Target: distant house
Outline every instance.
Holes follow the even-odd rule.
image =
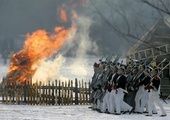
[[[170,63],[170,21],[167,21],[170,19],[165,19],[163,20],[159,20],[144,36],[129,50],[126,57],[127,61],[130,59],[133,59],[145,61],[147,59],[149,59],[148,63],[149,62],[155,58],[156,63],[159,64],[165,57],[166,59],[166,61],[162,64],[160,66],[162,69],[169,61]],[[161,74],[162,79],[163,77],[161,84],[164,85],[170,85],[170,64],[163,72],[163,74]],[[170,87],[169,90],[170,92]]]

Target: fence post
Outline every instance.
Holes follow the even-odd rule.
[[[71,91],[71,97],[70,95],[71,99],[71,105],[73,105],[73,81],[71,79],[71,89],[70,93]]]
[[[42,99],[42,104],[45,105],[45,85],[43,83],[42,88],[42,96],[41,101]]]
[[[85,103],[87,106],[88,102],[88,92],[87,87],[87,83],[85,81],[85,94],[86,92],[85,96],[86,94],[85,99]]]
[[[39,84],[39,88],[40,86],[39,91],[39,103],[41,106],[42,102],[42,96],[43,92],[42,94],[43,89],[42,88],[42,84],[40,80]]]
[[[51,95],[51,85],[50,81],[48,81],[48,85],[47,90],[48,88],[47,94],[48,98],[47,96],[48,100],[48,102],[47,102],[49,106],[51,103],[51,97],[50,99]]]
[[[58,103],[60,106],[61,102],[61,88],[60,79],[59,81],[59,85],[58,89],[59,87],[58,92],[59,90],[58,99]]]
[[[51,104],[54,105],[55,105],[55,99],[54,90],[55,90],[54,86],[54,82],[52,82],[52,97]]]
[[[65,81],[65,83],[64,90],[65,88],[64,93],[64,104],[67,105],[68,105],[67,102],[68,99],[67,94],[67,88],[68,90],[67,85],[67,81]]]
[[[67,98],[68,96],[67,103],[69,106],[71,104],[71,100],[70,97],[71,99],[70,95],[71,97],[70,90],[70,79],[68,82],[68,87],[67,96],[68,94]]]
[[[24,102],[26,105],[26,80],[24,83]]]
[[[61,91],[62,91],[61,94],[62,92],[61,99],[61,105],[65,105],[64,102],[65,101],[64,98],[64,82],[62,82],[62,86]]]
[[[78,82],[76,77],[75,80],[75,105],[78,105]]]
[[[90,80],[88,84],[89,90],[88,88],[89,94],[89,98],[88,101],[90,105],[91,103],[90,97],[91,95],[91,85],[90,87],[91,83]]]
[[[16,103],[18,106],[19,102],[19,85],[17,80],[16,85]]]
[[[57,92],[58,88],[57,84],[57,80],[55,80],[55,105],[59,104],[58,103],[58,93]]]
[[[79,88],[79,92],[78,90],[79,96],[79,104],[82,105],[82,85],[80,80],[79,82],[79,86],[78,84]]]

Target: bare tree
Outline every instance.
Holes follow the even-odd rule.
[[[151,7],[152,7],[157,10],[160,14],[164,13],[165,14],[170,15],[170,1],[168,0],[161,0],[157,1],[153,0],[142,0],[140,1],[150,6]]]
[[[93,0],[90,0],[90,1],[92,5],[105,23],[110,27],[112,31],[125,40],[129,43],[134,44],[142,37],[144,33],[148,31],[153,24],[154,23],[158,20],[164,18],[165,14],[168,15],[170,14],[169,10],[170,6],[170,1],[164,0],[166,1],[160,0],[141,0],[137,1],[133,0],[129,0],[125,1],[117,0],[117,4],[115,4],[115,1],[111,0],[106,0],[104,4],[106,4],[112,11],[109,18],[106,17],[102,12],[99,7],[98,8]],[[140,16],[142,12],[138,13],[137,13],[135,9],[128,8],[132,10],[131,12],[132,16],[130,18],[127,14],[127,10],[123,8],[131,4],[133,3],[131,2],[136,2],[136,4],[142,4],[140,5],[145,7],[145,8],[150,10],[153,14],[148,18],[144,16]],[[154,43],[149,43],[151,42],[144,41],[144,44],[145,46],[153,48],[159,51],[167,53],[167,51],[164,51],[155,47]],[[121,24],[117,24],[113,17],[115,13],[120,17],[123,22],[124,27],[121,26]],[[145,19],[152,19],[152,24],[148,25],[148,23],[146,22],[141,21]],[[147,9],[145,12],[147,11],[148,13]],[[133,16],[133,20],[132,18]]]

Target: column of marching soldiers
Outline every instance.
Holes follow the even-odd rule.
[[[116,59],[116,57],[114,61],[107,60],[103,61],[100,58],[99,63],[95,62],[93,66],[94,70],[94,75],[93,75],[91,84],[92,92],[90,96],[90,101],[92,102],[92,106],[88,107],[90,108],[97,111],[101,113],[113,114],[115,115],[128,114],[126,113],[132,114],[130,113],[139,114],[144,114],[144,112],[146,116],[151,116],[158,113],[156,108],[154,102],[158,105],[161,111],[161,113],[160,117],[163,117],[167,115],[161,103],[160,98],[160,87],[161,79],[159,76],[163,70],[163,69],[169,65],[169,62],[164,68],[160,69],[160,64],[164,62],[166,59],[163,60],[159,65],[151,66],[152,60],[147,66],[146,61],[142,61],[132,60],[126,65],[121,62],[120,64]]]

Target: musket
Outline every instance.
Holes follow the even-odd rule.
[[[111,61],[113,59],[114,51],[111,55],[110,60]]]
[[[149,65],[151,64],[153,60],[147,65],[147,67],[146,66],[144,70],[143,70],[139,76],[139,78],[142,74],[147,68],[148,67],[151,67]],[[143,66],[144,65],[145,65],[149,58],[144,62]],[[154,58],[155,61],[156,58],[158,57]]]
[[[109,62],[111,60],[114,53],[112,53],[112,54],[107,56],[106,61],[107,62]]]
[[[167,104],[168,104],[164,98],[163,98],[161,94],[159,94],[159,97]]]
[[[113,63],[117,63],[117,62],[119,59],[120,55],[118,55],[120,54],[116,55],[115,60],[114,59]]]
[[[133,83],[131,87],[139,85],[138,84],[138,83],[134,81],[138,80],[143,73],[147,68],[146,66],[145,68],[138,76],[138,74],[134,77],[137,77],[131,82]],[[148,59],[146,59],[143,65],[145,65],[149,58],[148,56]],[[147,65],[148,67],[152,62],[153,60]],[[154,58],[155,59],[158,57]],[[144,80],[144,79],[143,78],[143,80]],[[134,82],[135,82],[135,83],[134,84]]]
[[[150,58],[151,58],[151,56],[147,58],[143,64],[144,66]],[[156,59],[156,58],[155,57],[155,59]]]
[[[99,59],[100,63],[103,59],[103,55],[101,59]]]
[[[164,62],[166,61],[166,58],[165,58],[155,67],[157,68]],[[152,67],[148,66],[150,69],[154,69]],[[151,63],[150,62],[150,64],[151,64]]]
[[[168,64],[161,69],[161,71],[159,71],[158,76],[159,76],[166,67],[168,67],[169,64],[170,66],[170,61]],[[146,86],[147,87],[151,84],[154,78],[154,76],[153,76],[150,81]]]
[[[166,58],[165,58],[156,66],[158,67],[164,62],[166,61]]]

